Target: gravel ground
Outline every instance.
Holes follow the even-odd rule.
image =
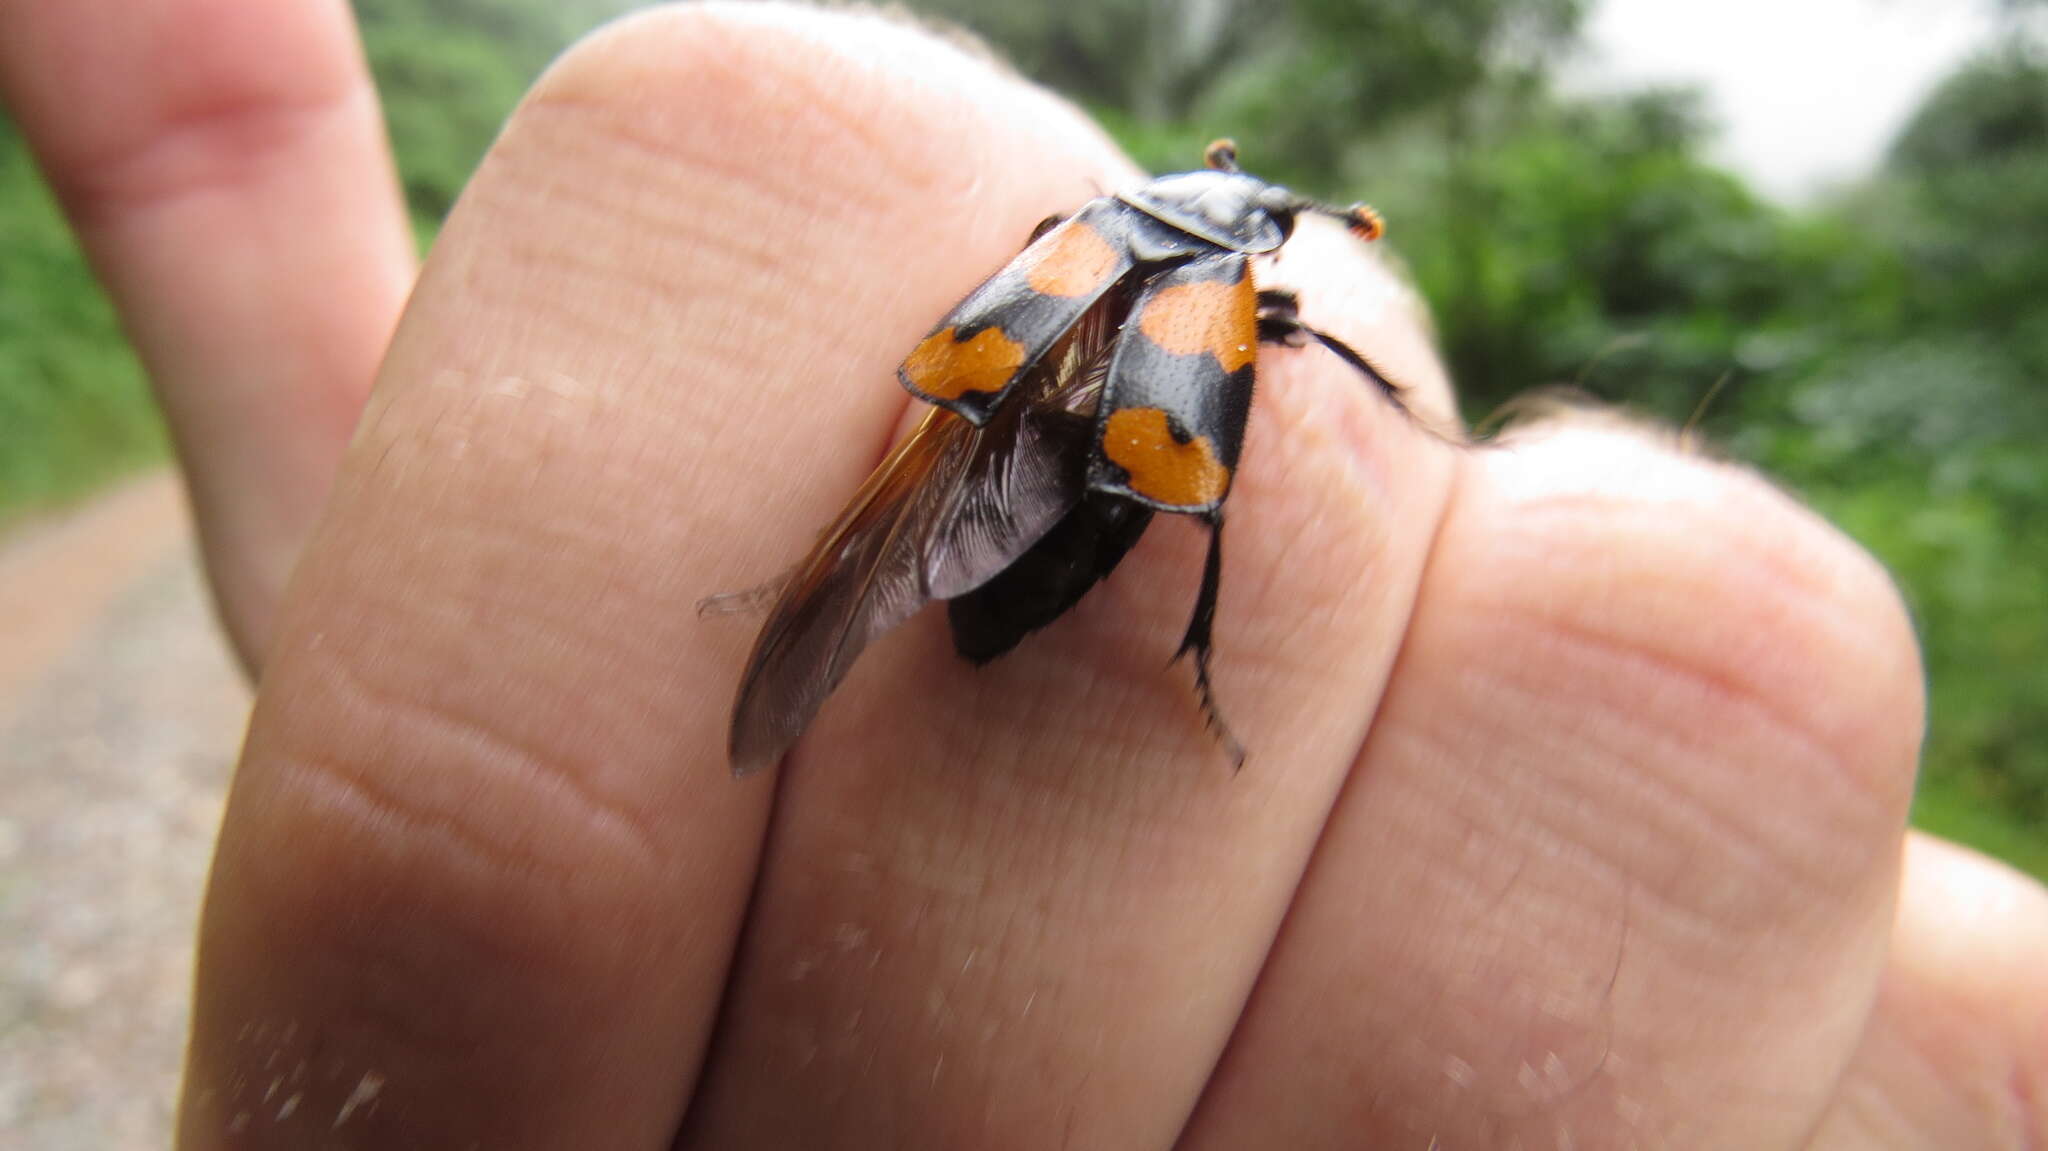
[[[192,942],[203,882],[231,766],[247,715],[248,695],[215,630],[174,487],[155,476],[87,507],[56,529],[40,525],[0,545],[0,648],[40,627],[34,658],[1,652],[0,733],[0,1147],[57,1151],[167,1148],[187,1020]]]

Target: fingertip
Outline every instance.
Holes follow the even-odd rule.
[[[0,82],[149,373],[179,454],[222,620],[245,665],[254,668],[270,645],[275,605],[328,494],[338,461],[413,275],[413,251],[373,89],[348,5],[340,0],[254,5],[225,0],[82,1],[78,3],[7,5],[0,45]]]
[[[2048,1024],[2048,983],[2041,982],[2039,966],[2048,960],[2048,888],[2007,864],[1950,841],[1914,831],[1906,843],[1896,955],[1901,964],[1952,983],[1971,984],[1985,995],[1987,1008],[1996,1004],[2026,1005],[2035,1017]],[[2039,1037],[2048,1045],[2048,1030]]]
[[[2035,880],[1967,848],[1916,832],[1906,839],[1901,896],[1890,955],[1876,1008],[1834,1102],[1810,1144],[1814,1148],[2003,1146],[2028,1144],[2028,1134],[2048,1130],[2048,986],[2039,975],[2048,955],[2048,892]]]

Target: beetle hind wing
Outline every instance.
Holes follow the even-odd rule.
[[[750,654],[735,702],[728,750],[735,775],[746,775],[777,762],[796,740],[869,642],[925,604],[919,542],[938,501],[933,494],[951,489],[973,445],[974,428],[947,413],[933,412],[886,458],[778,590],[774,606]]]
[[[1112,335],[1122,317],[1123,298],[1117,295],[1083,319],[1021,386],[1024,394],[981,428],[945,409],[935,409],[884,460],[803,560],[784,580],[738,596],[774,595],[775,603],[747,664],[735,705],[729,752],[737,775],[773,764],[792,746],[869,642],[934,600],[967,594],[1009,568],[1070,512],[1082,496],[1094,407],[1107,374]]]

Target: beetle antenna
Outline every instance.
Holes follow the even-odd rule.
[[[1376,241],[1385,234],[1384,220],[1378,212],[1368,204],[1358,203],[1341,209],[1312,200],[1302,199],[1296,204],[1296,210],[1313,212],[1335,219],[1346,226],[1351,233],[1366,242]]]
[[[1219,138],[1209,143],[1204,152],[1204,163],[1207,168],[1230,173],[1236,173],[1240,171],[1237,159],[1237,147],[1235,141],[1229,138]]]

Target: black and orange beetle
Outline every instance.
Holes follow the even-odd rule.
[[[898,368],[902,386],[934,408],[876,469],[798,567],[775,589],[775,603],[751,652],[735,704],[728,753],[741,776],[773,764],[792,746],[868,643],[933,600],[947,601],[956,651],[977,665],[994,659],[1061,615],[1114,569],[1159,511],[1199,516],[1210,530],[1204,576],[1179,655],[1193,654],[1198,695],[1208,721],[1236,765],[1244,756],[1214,703],[1209,664],[1220,573],[1223,515],[1251,407],[1259,344],[1320,342],[1400,404],[1399,390],[1352,348],[1299,320],[1291,294],[1256,289],[1250,260],[1286,244],[1302,211],[1333,216],[1368,241],[1383,230],[1371,208],[1332,209],[1240,171],[1232,143],[1218,140],[1205,153],[1206,170],[1168,175],[1043,222],[1024,251],[956,306]]]

